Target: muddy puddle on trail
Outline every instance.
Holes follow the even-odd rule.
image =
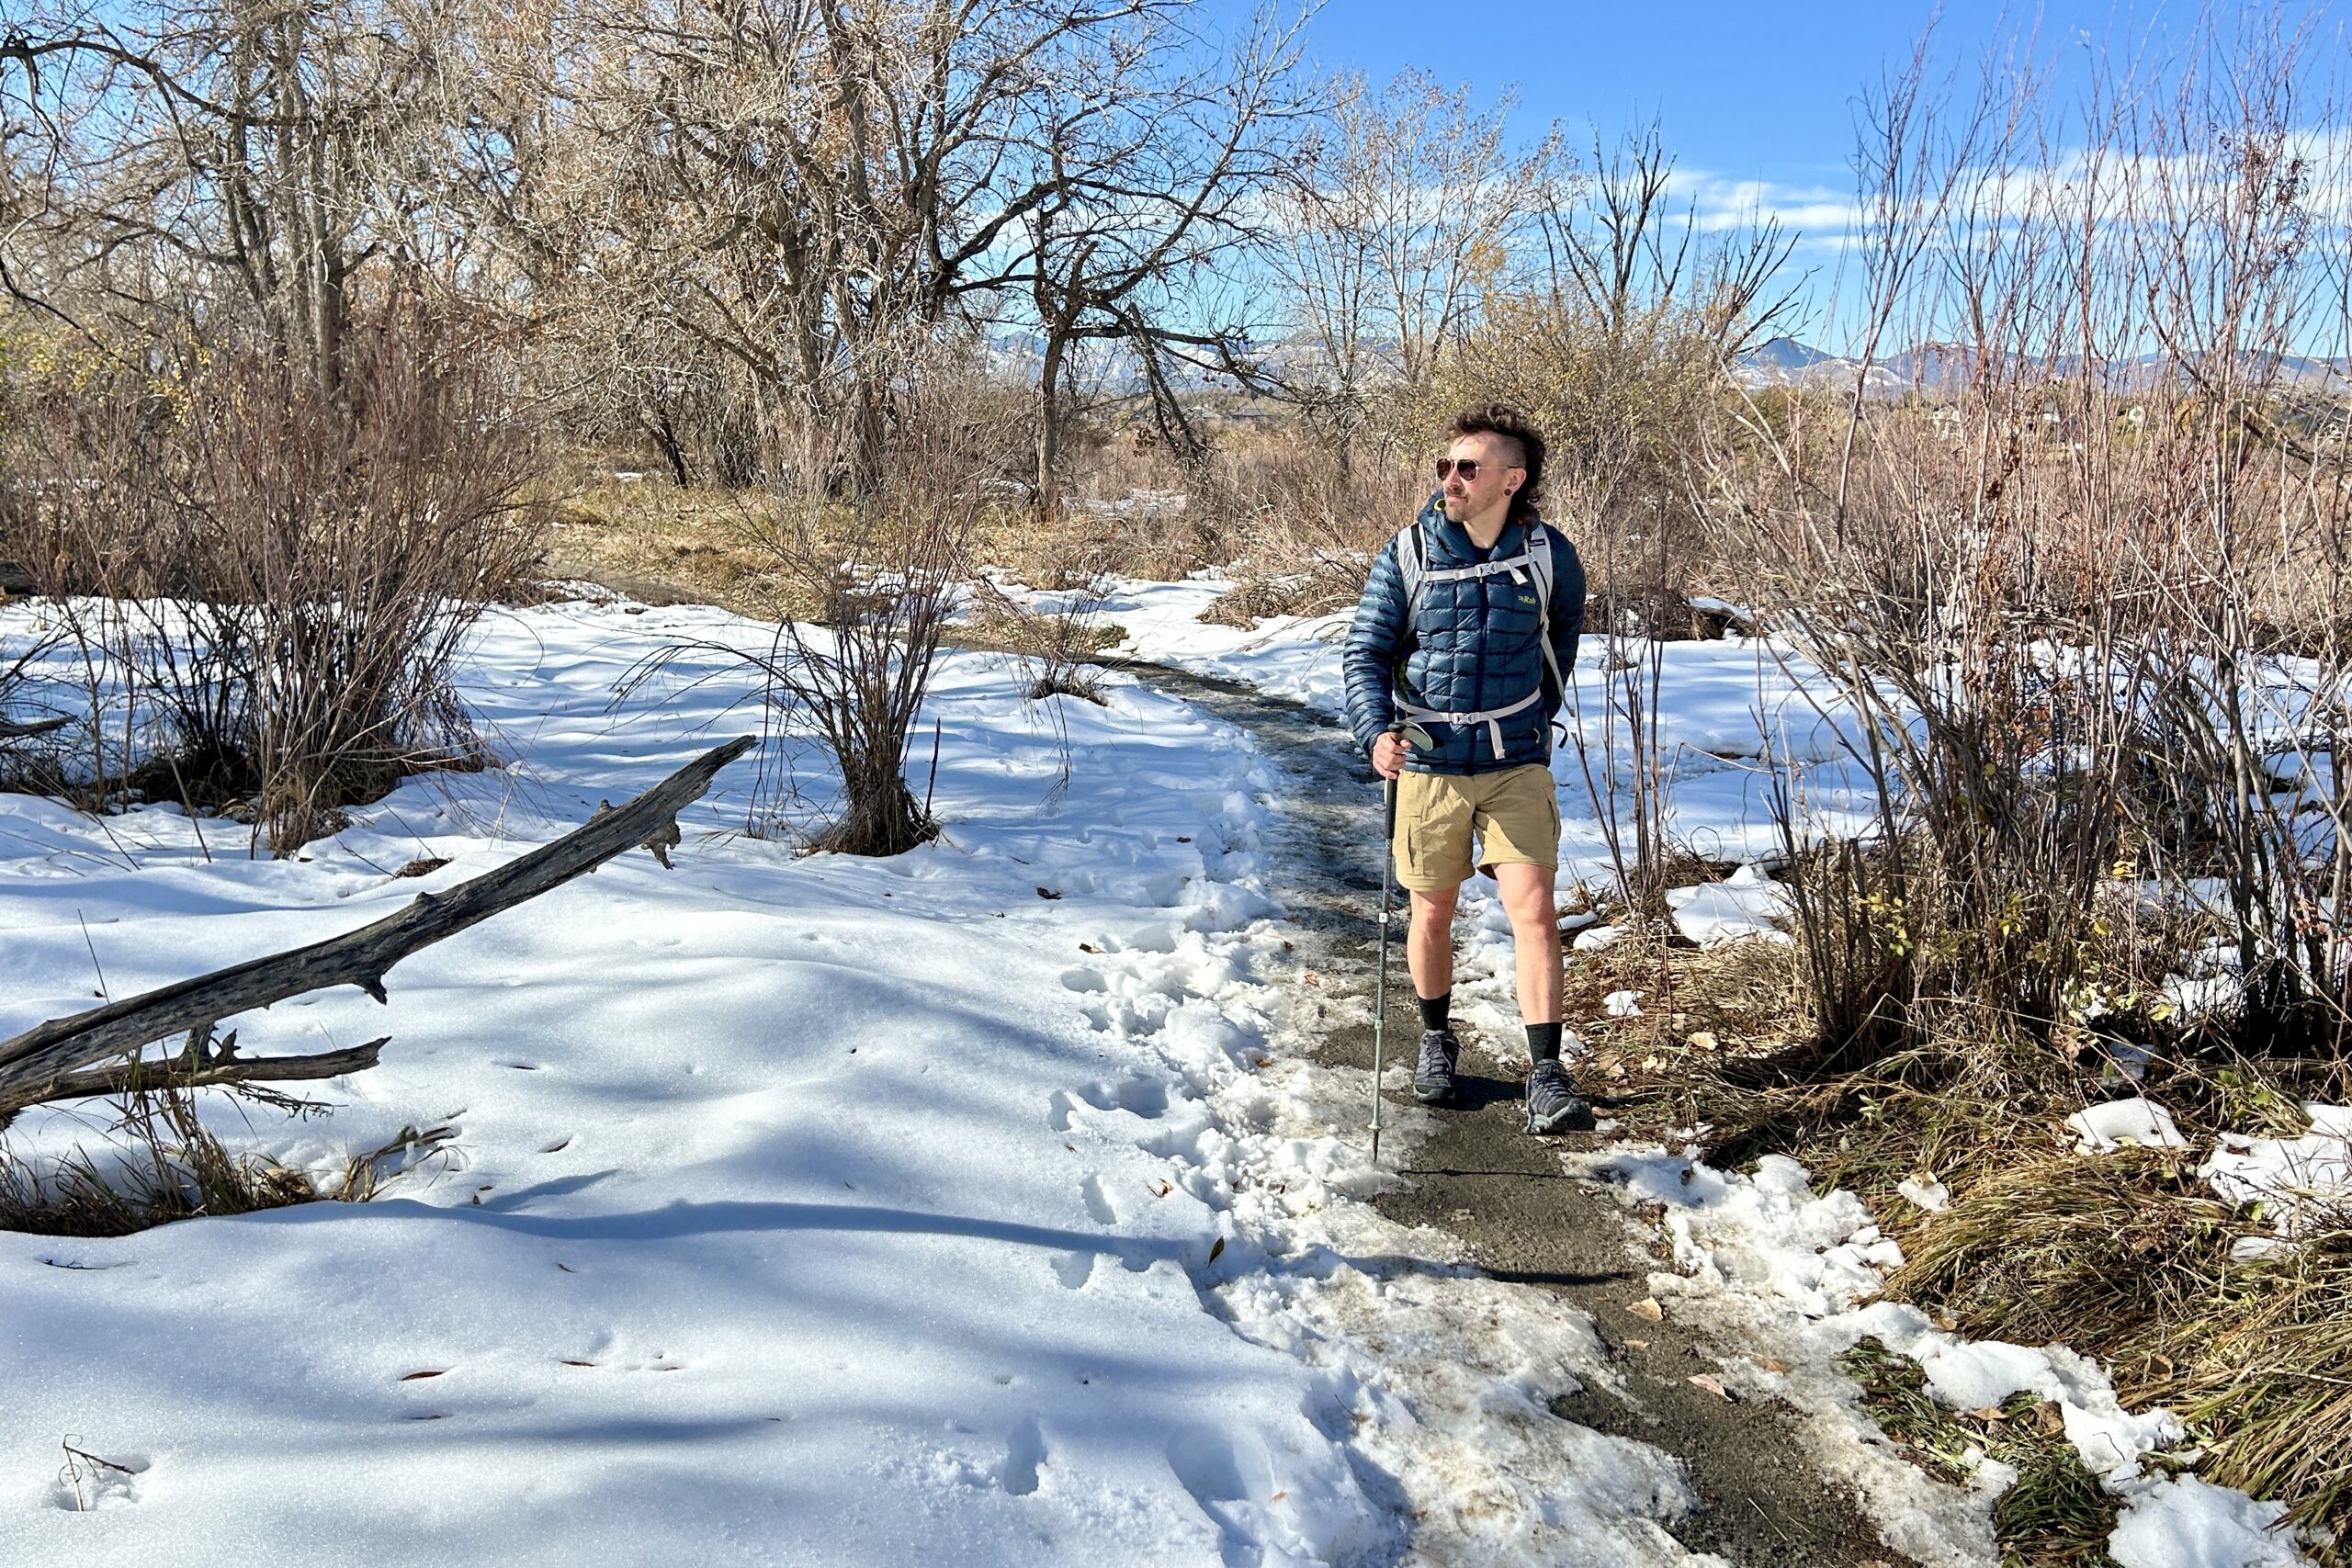
[[[1688,1550],[1713,1552],[1745,1568],[1864,1568],[1908,1562],[1879,1540],[1847,1487],[1829,1482],[1809,1461],[1791,1411],[1753,1401],[1733,1404],[1686,1380],[1739,1351],[1670,1320],[1654,1323],[1629,1309],[1648,1296],[1646,1275],[1668,1267],[1654,1233],[1634,1224],[1614,1201],[1562,1171],[1563,1149],[1599,1147],[1596,1134],[1539,1142],[1521,1131],[1522,1083],[1496,1056],[1525,1058],[1518,1042],[1487,1042],[1465,1024],[1460,1107],[1424,1117],[1410,1110],[1407,1084],[1419,1029],[1404,972],[1400,922],[1392,938],[1387,1081],[1391,1124],[1410,1116],[1418,1135],[1384,1138],[1383,1160],[1407,1182],[1375,1201],[1386,1218],[1450,1233],[1492,1277],[1549,1292],[1591,1317],[1623,1380],[1619,1391],[1594,1385],[1551,1405],[1559,1417],[1658,1448],[1680,1460],[1703,1509],[1666,1527]],[[1140,663],[1107,661],[1246,730],[1289,785],[1276,801],[1268,888],[1286,906],[1302,969],[1327,976],[1334,992],[1362,1000],[1311,1004],[1317,1061],[1368,1072],[1381,875],[1379,789],[1340,727],[1326,716],[1243,684]]]

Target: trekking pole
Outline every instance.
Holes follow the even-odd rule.
[[[1379,942],[1374,1029],[1374,1055],[1371,1134],[1371,1157],[1376,1168],[1379,1159],[1382,1102],[1381,1089],[1384,1070],[1386,983],[1394,865],[1393,842],[1396,811],[1397,784],[1394,778],[1384,780],[1383,883],[1378,914]]]

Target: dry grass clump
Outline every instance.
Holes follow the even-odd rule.
[[[551,580],[580,579],[630,592],[663,597],[662,591],[756,617],[782,613],[784,589],[770,560],[755,546],[746,513],[761,504],[756,492],[673,486],[651,472],[637,483],[616,481],[609,469],[600,468],[554,506],[546,540],[545,575]]]
[[[2113,1361],[2118,1375],[2143,1384],[2214,1300],[2233,1242],[2243,1232],[2229,1206],[2197,1181],[2182,1151],[2125,1149],[2093,1157],[2036,1150],[1972,1180],[1960,1177],[1951,1209],[1924,1216],[1905,1243],[1908,1262],[1889,1280],[1889,1292],[1951,1317],[1971,1336],[2032,1345],[2060,1342]]]
[[[188,1093],[162,1086],[128,1095],[120,1102],[119,1156],[104,1170],[90,1155],[78,1150],[43,1175],[0,1151],[0,1229],[64,1236],[117,1236],[184,1218],[243,1213],[315,1201],[324,1196],[305,1174],[258,1156],[233,1155],[201,1123]]]
[[[2290,1251],[2230,1263],[2202,1310],[2175,1331],[2178,1362],[2171,1376],[2152,1380],[2147,1393],[2173,1405],[2207,1440],[2208,1456],[2199,1468],[2210,1480],[2290,1501],[2296,1520],[2328,1532],[2335,1545],[2321,1552],[2321,1562],[2346,1562],[2341,1543],[2352,1540],[2352,1215],[2343,1215],[2334,1225]]]
[[[0,1147],[0,1230],[59,1236],[119,1236],[184,1219],[246,1213],[316,1201],[368,1202],[401,1174],[445,1166],[454,1158],[451,1128],[407,1128],[382,1147],[350,1155],[338,1179],[323,1186],[305,1172],[257,1155],[232,1153],[200,1122],[190,1093],[160,1084],[121,1099],[112,1147],[116,1156],[105,1163],[79,1148],[45,1173],[35,1170]],[[310,1105],[247,1086],[234,1092],[300,1115]]]
[[[1955,1190],[1951,1210],[1925,1217],[1905,1242],[1910,1261],[1889,1280],[1889,1293],[1945,1315],[1968,1335],[2031,1345],[2060,1342],[2104,1360],[2126,1404],[2166,1404],[2188,1422],[2203,1450],[2197,1469],[2209,1481],[2289,1501],[2294,1520],[2338,1541],[2352,1538],[2352,1215],[2292,1247],[2253,1257],[2233,1256],[2233,1245],[2261,1228],[2202,1187],[2183,1155],[2129,1149],[2092,1157],[2044,1153]]]
[[[1716,1121],[1730,1083],[1756,1074],[1804,1033],[1787,948],[1769,942],[1745,942],[1702,949],[1682,942],[1667,920],[1635,920],[1620,911],[1606,919],[1623,927],[1624,934],[1600,950],[1569,953],[1564,981],[1563,1014],[1589,1049],[1589,1088],[1605,1096],[1669,1108],[1680,1126]],[[1621,1017],[1610,1013],[1605,998],[1621,990],[1638,993],[1639,1014]]]

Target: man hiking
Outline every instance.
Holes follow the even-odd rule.
[[[1549,1134],[1590,1119],[1560,1059],[1562,967],[1553,891],[1561,823],[1549,762],[1551,719],[1563,700],[1583,620],[1585,576],[1573,545],[1537,515],[1546,445],[1521,413],[1498,404],[1464,412],[1435,469],[1441,487],[1412,525],[1381,548],[1353,619],[1343,657],[1350,726],[1377,773],[1398,789],[1392,845],[1397,880],[1411,894],[1407,958],[1424,1028],[1413,1085],[1417,1100],[1440,1105],[1453,1100],[1459,1044],[1449,1021],[1453,958],[1451,929],[1461,885],[1477,869],[1494,876],[1512,929],[1518,999],[1532,1062],[1525,1097],[1528,1132]]]

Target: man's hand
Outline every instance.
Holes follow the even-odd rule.
[[[1385,780],[1393,780],[1399,775],[1410,753],[1408,746],[1398,732],[1391,731],[1379,736],[1372,749],[1371,759],[1375,773]]]

